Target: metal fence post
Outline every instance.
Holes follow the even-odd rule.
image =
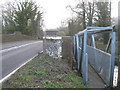
[[[112,39],[111,50],[111,54],[110,67],[110,71],[111,69],[110,74],[110,86],[113,86],[113,81],[114,69],[115,56],[115,49],[116,39],[115,34],[116,36],[116,32],[112,32]]]
[[[95,41],[94,35],[93,33],[92,38],[93,47],[96,48]]]
[[[80,55],[79,50],[79,37],[80,36],[76,35],[77,47],[77,59],[78,71],[80,71],[80,56],[79,53]]]
[[[87,29],[84,33],[84,45],[83,50],[84,48],[83,53],[83,57],[82,66],[82,70],[83,74],[82,72],[83,76],[83,80],[86,85],[88,81],[88,61],[86,56],[87,56],[86,52],[87,54]]]

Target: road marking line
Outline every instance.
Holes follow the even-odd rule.
[[[37,42],[25,44],[23,45],[17,46],[10,48],[2,50],[0,52],[1,53],[7,52],[15,49],[27,46],[33,44],[41,42],[42,41],[37,41]]]
[[[17,68],[9,74],[2,79],[0,80],[0,84],[2,84],[2,82],[3,82],[7,79],[12,75],[19,69],[29,62],[37,56],[39,54],[37,54],[35,55],[27,61]]]

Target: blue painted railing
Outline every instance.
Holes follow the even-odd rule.
[[[81,31],[74,35],[73,39],[74,51],[74,55],[77,63],[77,67],[78,73],[79,71],[82,75],[84,83],[87,84],[88,82],[88,62],[95,70],[108,86],[113,86],[113,78],[114,70],[115,54],[115,47],[116,35],[115,28],[111,26],[109,27],[87,27],[85,30]],[[103,51],[101,50],[96,48],[95,43],[95,34],[100,33],[106,33],[106,32],[110,34],[109,40],[106,48],[105,51]],[[91,46],[87,44],[88,36],[88,35],[91,36],[92,40],[91,42]],[[111,53],[108,53],[108,51],[110,47],[111,44]]]

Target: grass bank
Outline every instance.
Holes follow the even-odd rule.
[[[72,70],[71,69],[68,65],[66,61],[65,63],[65,60],[56,60],[52,58],[45,54],[41,54],[39,55],[35,58],[20,69],[14,74],[6,81],[4,82],[2,87],[5,88],[84,88],[88,87],[86,86],[82,83],[82,80],[80,76],[79,76]]]

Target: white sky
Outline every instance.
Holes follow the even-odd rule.
[[[46,28],[55,28],[60,26],[61,25],[61,21],[65,20],[67,18],[71,17],[72,12],[71,14],[70,10],[66,9],[66,6],[70,4],[75,4],[74,0],[36,0],[41,6],[42,4],[43,9],[44,7],[45,12],[44,17],[45,21],[44,21]]]
[[[78,0],[34,0],[32,1],[36,1],[38,5],[42,6],[45,13],[44,14],[44,19],[45,29],[51,29],[59,27],[61,25],[61,21],[66,20],[68,18],[72,17],[74,15],[71,11],[70,9],[66,9],[67,4],[68,5],[72,5],[72,6],[76,5],[76,1]],[[117,17],[118,15],[118,3],[116,3],[120,0],[110,0],[113,2],[112,5],[112,15],[110,16],[114,17]],[[0,3],[5,3],[7,1],[15,1],[13,0],[0,0]]]

